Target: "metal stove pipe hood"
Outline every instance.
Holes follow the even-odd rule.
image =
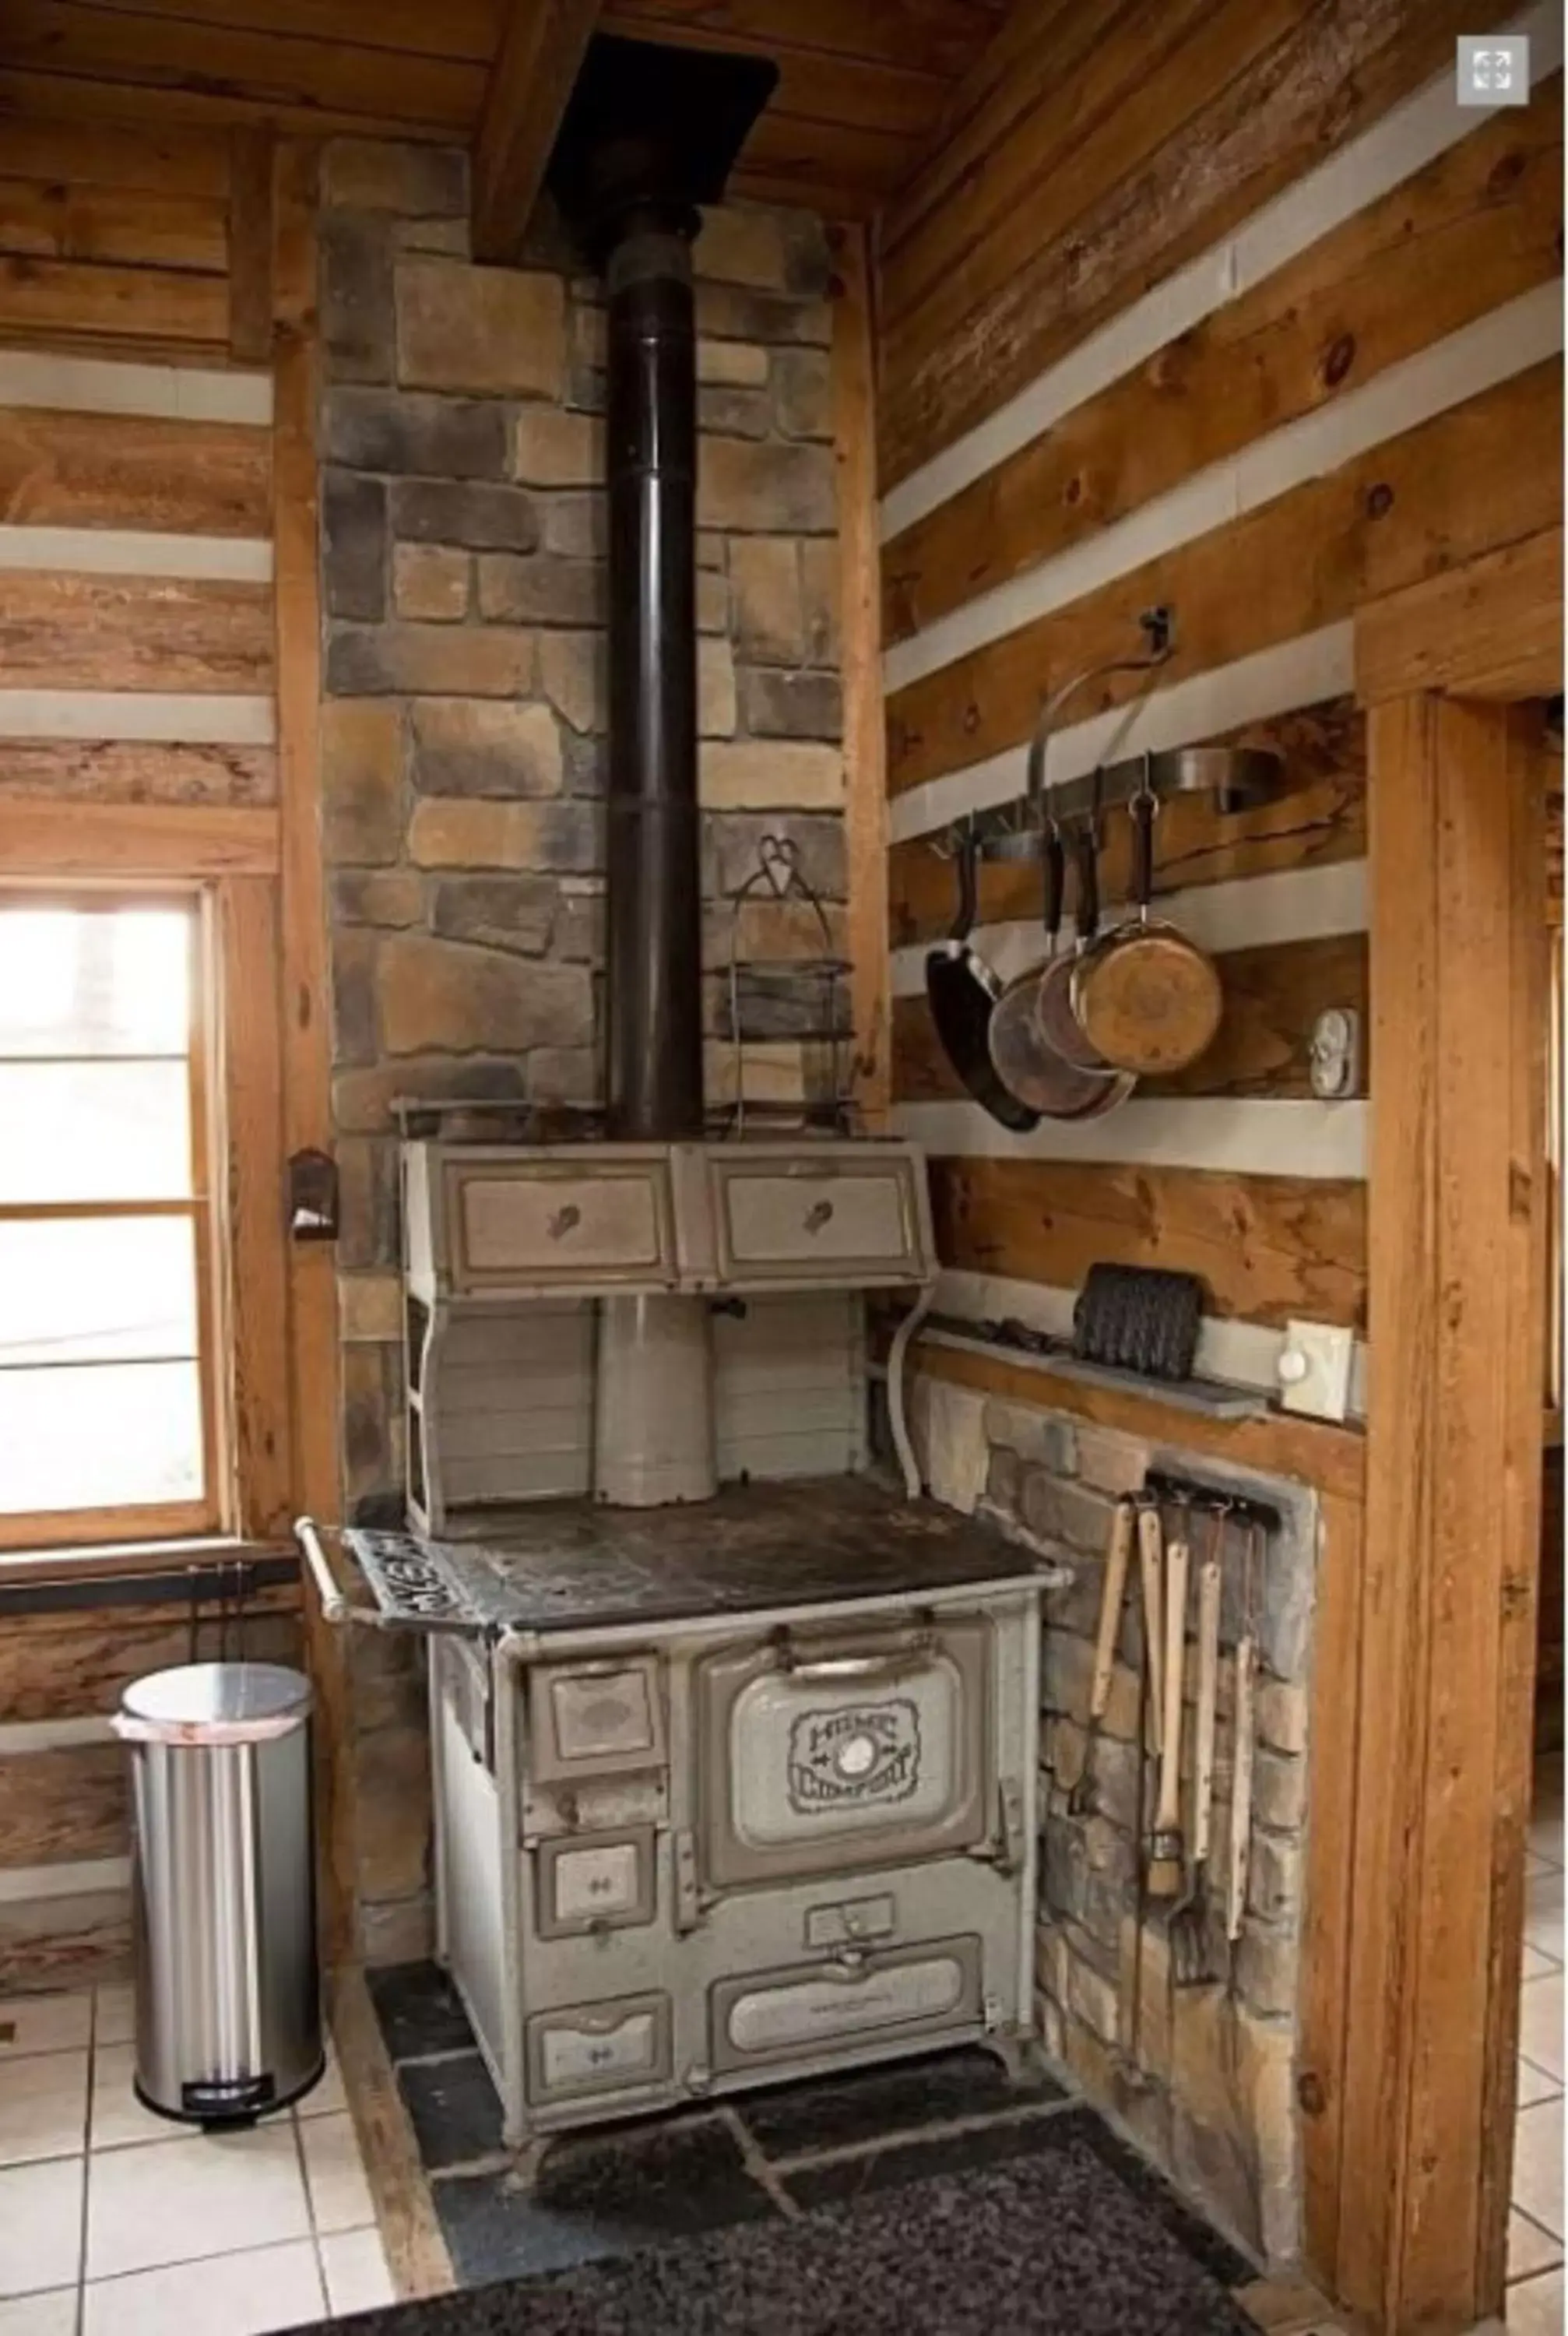
[[[704,1122],[696,563],[697,407],[693,246],[703,204],[718,201],[740,147],[778,77],[767,61],[667,48],[601,35],[591,44],[553,155],[549,181],[566,220],[605,272],[608,299],[608,412],[609,750],[607,858],[608,1133],[612,1140],[666,1143],[701,1136]],[[606,1297],[599,1313],[594,1479],[597,1498],[618,1505],[644,1507],[712,1497],[717,1483],[711,1333],[706,1302],[688,1296]]]
[[[549,181],[568,223],[606,274],[608,298],[608,410],[609,752],[607,856],[609,1133],[624,1140],[672,1140],[701,1134],[704,1116],[696,595],[696,361],[691,248],[700,224],[698,205],[718,201],[741,146],[778,79],[772,63],[599,35],[590,45],[553,154]]]

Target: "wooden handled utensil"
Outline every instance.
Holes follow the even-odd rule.
[[[1220,1553],[1222,1525],[1216,1517],[1209,1548],[1198,1572],[1197,1680],[1189,1865],[1182,1904],[1172,1912],[1169,1931],[1171,1962],[1177,1985],[1201,1985],[1212,1977],[1207,1952],[1208,1927],[1203,1884],[1211,1850],[1222,1572]]]
[[[1258,1659],[1255,1562],[1258,1530],[1254,1525],[1248,1532],[1243,1610],[1243,1633],[1237,1646],[1233,1725],[1234,1741],[1232,1822],[1226,1897],[1226,1934],[1232,1943],[1242,1936],[1249,1876],[1251,1814],[1253,1780]]]
[[[1200,1568],[1198,1582],[1198,1677],[1195,1728],[1192,1852],[1193,1865],[1201,1871],[1207,1862],[1211,1847],[1213,1815],[1212,1801],[1215,1755],[1222,1582],[1222,1567],[1217,1549],[1212,1549]]]
[[[1163,1529],[1159,1508],[1152,1503],[1140,1506],[1137,1523],[1149,1717],[1148,1748],[1157,1754],[1161,1746],[1164,1711],[1164,1635],[1163,1590],[1164,1548]]]
[[[1189,1552],[1185,1539],[1174,1538],[1166,1544],[1164,1572],[1164,1643],[1159,1788],[1154,1825],[1149,1844],[1146,1887],[1150,1897],[1169,1900],[1180,1896],[1183,1877],[1180,1798],[1180,1764]]]
[[[1123,1498],[1113,1510],[1107,1535],[1104,1577],[1088,1708],[1087,1737],[1083,1764],[1069,1798],[1069,1815],[1086,1815],[1092,1801],[1092,1763],[1109,1699],[1116,1640],[1127,1581],[1135,1520],[1135,1508],[1130,1498]]]

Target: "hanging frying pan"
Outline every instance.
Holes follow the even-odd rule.
[[[1101,1083],[1098,1097],[1076,1116],[1096,1118],[1117,1107],[1133,1094],[1136,1078],[1105,1063],[1087,1042],[1072,1010],[1073,975],[1096,943],[1098,927],[1098,810],[1074,834],[1076,949],[1059,959],[1041,994],[1037,1011],[1037,1028],[1043,1044],[1080,1076],[1092,1076]]]
[[[1224,1003],[1219,977],[1212,960],[1173,924],[1149,917],[1153,886],[1153,839],[1157,800],[1146,780],[1129,804],[1134,828],[1134,897],[1136,912],[1077,958],[1071,968],[1068,988],[1072,1015],[1087,1049],[1102,1061],[1145,1076],[1174,1072],[1197,1060],[1213,1040]]]
[[[1040,1004],[1047,994],[1068,975],[1072,959],[1057,953],[1065,893],[1065,853],[1059,829],[1053,819],[1047,829],[1044,855],[1046,875],[1043,923],[1047,944],[1046,959],[1015,978],[1001,994],[991,1017],[989,1041],[992,1064],[1008,1092],[1047,1117],[1077,1118],[1105,1108],[1107,1091],[1119,1082],[1104,1069],[1086,1071],[1067,1063],[1046,1039],[1040,1022]]]
[[[989,1052],[988,1033],[1001,986],[994,972],[970,946],[969,939],[978,913],[978,835],[969,824],[959,835],[954,857],[958,873],[958,907],[948,939],[927,954],[926,993],[939,1040],[951,1067],[971,1097],[1002,1125],[1016,1133],[1027,1133],[1038,1124],[1039,1113],[1010,1093],[998,1076]]]

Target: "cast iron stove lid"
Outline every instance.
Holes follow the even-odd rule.
[[[464,1567],[453,1565],[451,1558],[469,1555],[453,1545],[430,1542],[402,1532],[352,1528],[345,1530],[341,1538],[374,1594],[380,1612],[389,1620],[433,1629],[481,1630],[496,1618],[472,1599]]]
[[[726,1486],[710,1502],[648,1510],[618,1509],[583,1500],[539,1503],[486,1519],[482,1539],[432,1541],[352,1528],[343,1537],[386,1611],[412,1622],[544,1630],[701,1618],[989,1584],[1063,1581],[1063,1570],[1035,1559],[997,1531],[928,1502],[909,1502],[866,1476],[838,1476],[780,1484]],[[398,1575],[423,1563],[451,1601],[441,1613],[391,1604]]]

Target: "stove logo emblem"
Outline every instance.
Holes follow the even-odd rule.
[[[826,1814],[838,1809],[888,1806],[908,1799],[919,1786],[920,1768],[920,1732],[917,1706],[905,1697],[884,1702],[803,1713],[792,1722],[786,1764],[790,1807],[799,1815]]]

